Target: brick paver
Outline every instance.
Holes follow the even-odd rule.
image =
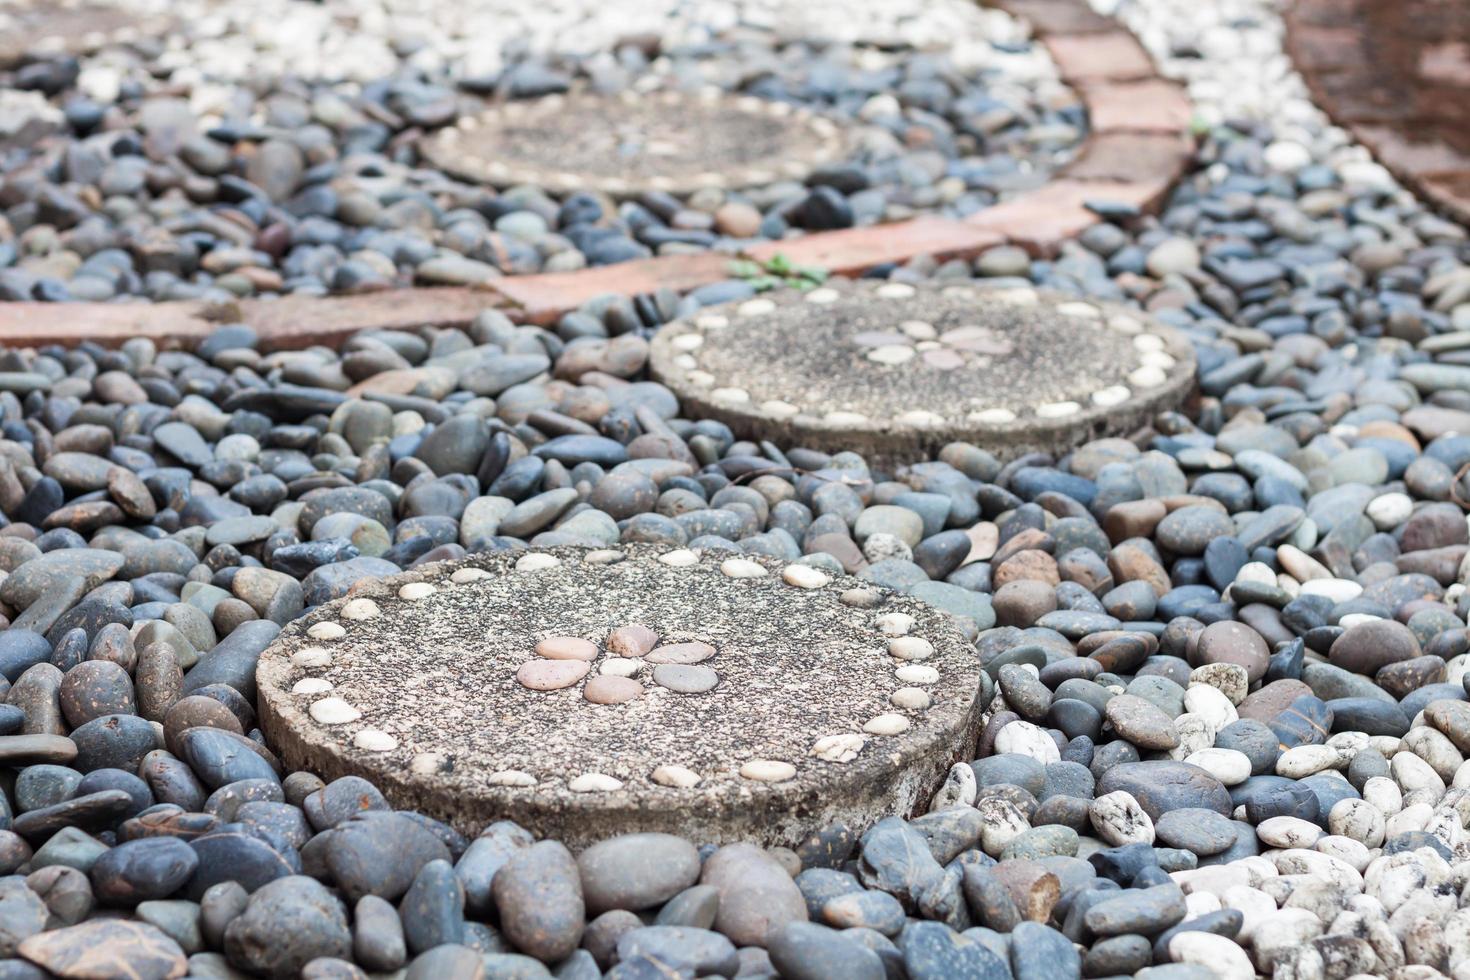
[[[1405,182],[1462,222],[1470,222],[1470,1],[1449,0],[1297,0],[1286,10],[1287,48],[1317,102]]]

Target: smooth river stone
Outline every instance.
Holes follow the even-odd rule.
[[[684,665],[698,664],[714,656],[717,651],[710,644],[698,641],[670,644],[655,648],[646,658],[647,662],[653,664]]]
[[[592,703],[607,705],[618,704],[633,700],[643,695],[644,689],[642,684],[631,678],[604,674],[593,678],[585,685],[583,693],[586,700]]]
[[[678,693],[695,694],[705,693],[715,688],[719,682],[718,674],[712,669],[702,666],[679,664],[663,664],[655,668],[653,675],[654,682],[661,686]]]
[[[570,660],[539,660],[525,662],[518,670],[516,676],[518,681],[526,688],[539,691],[549,691],[561,689],[574,685],[589,672],[589,665],[586,661]]]
[[[631,624],[614,629],[609,635],[606,644],[607,650],[613,654],[625,657],[641,657],[653,650],[657,643],[657,634],[651,629],[643,625]]]
[[[567,636],[551,636],[539,641],[534,648],[538,655],[549,660],[570,661],[593,661],[597,656],[599,651],[596,645],[582,638]]]

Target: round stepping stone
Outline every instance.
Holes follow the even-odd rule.
[[[0,5],[0,67],[7,67],[27,59],[89,53],[111,44],[124,44],[165,34],[177,23],[165,4],[140,0],[136,2],[110,3],[92,0],[37,0],[37,2]]]
[[[351,774],[370,779],[398,805],[413,805],[471,834],[497,818],[511,820],[579,847],[617,833],[658,830],[716,842],[746,840],[792,846],[836,820],[863,826],[886,814],[912,811],[942,784],[948,760],[974,742],[980,725],[979,670],[970,646],[947,616],[923,603],[834,574],[826,584],[789,584],[777,559],[751,555],[769,574],[732,580],[721,567],[729,552],[694,553],[693,564],[667,564],[656,545],[628,545],[613,562],[576,549],[475,555],[362,585],[353,602],[374,602],[380,613],[367,619],[346,619],[343,599],[325,604],[287,626],[261,657],[258,673],[261,724],[286,764],[333,778]],[[921,665],[892,657],[880,622],[900,622],[934,649]],[[578,638],[597,649],[593,660],[553,660],[537,654],[537,644]],[[328,656],[299,656],[320,648],[311,630],[324,622],[343,627]],[[413,601],[399,596],[404,584],[431,583],[435,590]],[[636,679],[602,672],[605,664],[642,666]],[[556,559],[518,571],[527,553]],[[320,705],[327,697],[342,705],[322,719]],[[858,606],[842,601],[860,588],[868,600]],[[470,567],[484,576],[456,575]]]
[[[1194,354],[1185,339],[1171,328],[1139,312],[1031,289],[965,284],[918,284],[864,280],[836,282],[808,292],[790,291],[705,309],[665,326],[653,340],[650,365],[653,376],[674,391],[691,417],[716,417],[740,436],[831,451],[853,450],[889,464],[927,458],[949,441],[970,441],[1010,457],[1035,450],[1059,455],[1090,439],[1132,431],[1156,413],[1179,405],[1194,378]],[[902,360],[887,352],[901,343],[917,354]]]
[[[529,184],[560,193],[591,191],[622,197],[653,191],[686,195],[702,188],[731,189],[805,178],[815,167],[842,158],[846,142],[835,122],[789,104],[707,90],[700,92],[623,93],[614,97],[584,92],[499,104],[424,139],[419,147],[431,165],[462,178],[502,186]]]

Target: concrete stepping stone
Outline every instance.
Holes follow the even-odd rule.
[[[331,777],[354,774],[374,781],[396,805],[418,807],[473,835],[492,820],[507,819],[575,845],[620,833],[657,830],[715,841],[753,840],[792,845],[837,820],[856,827],[922,805],[942,782],[950,760],[972,750],[980,719],[978,663],[949,617],[911,597],[899,596],[843,575],[815,584],[772,557],[748,555],[767,575],[732,574],[730,553],[631,545],[615,550],[560,549],[480,555],[365,584],[353,598],[327,603],[286,627],[259,659],[261,725],[286,763]],[[922,663],[892,654],[896,628],[923,651]],[[590,653],[591,659],[549,659],[547,651]],[[691,652],[697,657],[657,658],[659,650]]]
[[[1129,432],[1158,412],[1179,405],[1192,385],[1196,362],[1187,341],[1178,332],[1136,311],[1031,289],[962,284],[863,281],[836,281],[804,292],[791,290],[706,309],[663,328],[653,341],[650,365],[654,377],[676,392],[689,416],[719,418],[742,437],[831,451],[851,450],[889,463],[924,459],[952,440],[969,441],[1008,457],[1035,450],[1061,454],[1092,438]]]
[[[555,193],[598,192],[620,197],[655,191],[686,195],[702,188],[731,189],[803,179],[817,166],[843,158],[846,141],[837,123],[803,108],[749,96],[734,96],[712,89],[698,92],[624,93],[610,97],[587,92],[548,96],[530,102],[509,102],[465,118],[420,142],[421,152],[430,164],[462,178],[502,186],[531,184]]]

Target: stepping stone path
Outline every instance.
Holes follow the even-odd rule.
[[[850,450],[891,462],[920,460],[952,440],[972,441],[1007,456],[1038,450],[1060,454],[1101,433],[1127,433],[1155,412],[1180,404],[1193,381],[1194,355],[1180,334],[1133,310],[1021,288],[859,281],[775,294],[710,308],[664,327],[653,342],[650,365],[653,375],[676,393],[689,414],[720,419],[739,435],[833,451]]]
[[[626,197],[652,191],[685,195],[701,189],[732,189],[805,178],[815,166],[841,159],[845,144],[839,125],[803,107],[708,89],[698,93],[668,92],[643,95],[629,91],[615,97],[583,93],[548,96],[532,102],[510,102],[462,120],[421,142],[421,153],[435,166],[463,178],[503,186],[529,184],[557,193],[591,191]]]
[[[0,67],[28,59],[63,54],[81,54],[112,44],[126,43],[146,37],[164,34],[175,22],[163,4],[106,3],[95,0],[41,0],[37,2],[0,5]]]
[[[367,585],[352,598],[329,603],[286,628],[262,656],[258,675],[262,724],[288,765],[370,778],[389,795],[473,833],[494,819],[510,819],[575,845],[634,830],[664,831],[714,841],[756,840],[793,845],[836,819],[862,826],[885,814],[910,812],[938,787],[953,752],[974,741],[980,718],[978,664],[951,618],[915,600],[804,565],[726,552],[630,546],[622,550],[554,550],[495,554],[435,565]]]

